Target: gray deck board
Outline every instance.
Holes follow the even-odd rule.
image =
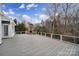
[[[4,44],[0,45],[0,56],[78,56],[79,54],[79,45],[77,44],[67,42],[61,41],[54,39],[49,38],[44,36],[39,35],[25,34],[18,34],[16,35],[12,38],[7,39],[3,39],[3,43]]]

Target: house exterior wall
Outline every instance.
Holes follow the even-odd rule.
[[[9,26],[8,27],[8,36],[4,36],[4,28],[1,29],[3,29],[2,32],[3,36],[2,34],[2,38],[10,38],[14,36],[15,34],[15,24],[14,26],[13,21],[10,21],[10,24],[3,24],[2,25],[3,28],[4,26],[5,25]]]
[[[15,25],[13,23],[15,22],[6,15],[2,12],[2,5],[0,3],[0,45],[2,42],[2,38],[4,37],[3,32],[4,31],[3,26],[5,24],[2,24],[3,19],[5,21],[10,21],[10,24],[6,24],[8,25],[8,36],[6,37],[13,37],[15,34]]]
[[[2,29],[1,22],[1,18],[0,20],[0,45],[2,42]]]
[[[15,25],[13,25],[13,21],[9,21],[11,22],[9,25],[9,36],[7,37],[13,37],[15,34]]]
[[[10,38],[14,36],[15,34],[15,24],[13,20],[12,19],[8,19],[4,17],[0,16],[0,45],[2,42],[2,38]],[[3,25],[4,27],[4,25],[8,25],[8,36],[4,36],[4,33],[3,35],[4,31]],[[10,21],[10,23],[8,24],[2,23],[2,21]]]

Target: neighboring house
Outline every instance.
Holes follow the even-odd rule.
[[[13,20],[7,16],[1,11],[0,12],[0,45],[2,42],[2,38],[10,38],[14,36],[15,34],[15,24]]]

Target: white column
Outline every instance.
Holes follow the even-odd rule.
[[[1,22],[1,18],[0,20],[0,45],[2,42],[2,29]]]

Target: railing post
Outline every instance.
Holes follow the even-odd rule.
[[[52,35],[53,35],[51,32],[51,38],[52,40]]]
[[[60,41],[62,41],[62,35],[60,35]]]

